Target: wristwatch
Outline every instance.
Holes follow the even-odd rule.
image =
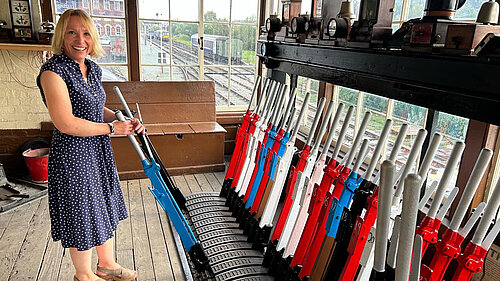
[[[108,135],[114,135],[115,131],[113,123],[107,123],[107,125],[108,125],[110,129],[110,134]]]

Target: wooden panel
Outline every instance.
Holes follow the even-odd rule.
[[[186,102],[190,103],[205,102],[215,103],[215,87],[213,81],[179,81],[157,82],[147,82],[143,81],[139,82],[131,81],[133,82],[103,82],[103,87],[107,95],[106,103],[113,103],[118,104],[120,103],[113,90],[113,86],[118,86],[126,101],[131,104],[138,103],[142,104],[163,103],[173,103]]]
[[[235,141],[225,141],[224,144],[224,155],[232,155],[233,152],[235,147]]]
[[[150,124],[146,126],[147,132],[147,134],[151,136],[152,135],[163,135],[164,133],[163,128],[162,130],[162,125],[158,124]]]
[[[224,163],[223,153],[224,145],[224,133],[205,134],[184,134],[181,138],[177,138],[177,135],[149,136],[164,165],[168,169],[174,168],[205,167],[209,169],[204,172],[213,171],[210,167],[212,165],[220,170],[220,165]],[[115,160],[117,164],[117,168],[121,176],[123,172],[132,171],[142,171],[143,169],[139,159],[126,137],[112,137],[112,144],[115,155]]]
[[[220,124],[222,125],[226,125],[241,124],[243,121],[244,112],[217,112],[217,117],[216,121]]]
[[[190,126],[188,123],[164,123],[166,124],[161,124],[160,127],[162,128],[163,134],[167,135],[174,134],[190,134],[194,133],[194,131]]]
[[[196,123],[189,123],[189,125],[193,130],[196,134],[203,133],[226,133],[226,130],[216,122],[198,122]]]
[[[140,110],[144,124],[165,123],[181,123],[194,122],[215,121],[215,104],[208,102],[199,102],[185,103],[182,102],[178,103],[164,103],[144,104],[140,103]],[[109,108],[118,109],[122,108],[121,104],[112,103],[106,104]],[[135,104],[129,104],[130,110],[135,110]]]
[[[227,126],[223,126],[226,131],[225,140],[234,140],[236,139],[237,129],[238,131],[238,126],[233,125],[229,126],[225,125]]]

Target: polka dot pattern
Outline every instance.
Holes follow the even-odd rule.
[[[88,137],[81,137],[64,134],[55,127],[50,149],[48,168],[48,180],[49,208],[51,223],[51,234],[55,241],[61,240],[63,247],[67,248],[71,247],[80,250],[86,250],[102,244],[113,236],[119,221],[128,217],[118,177],[109,136],[103,135]],[[105,99],[105,93],[101,85],[102,69],[94,62],[86,58],[85,63],[88,69],[88,83],[83,79],[78,63],[63,54],[55,55],[42,66],[40,73],[47,70],[55,72],[63,79],[67,86],[74,116],[94,122],[104,123],[103,114]],[[36,79],[44,102],[45,98],[40,82],[40,74]]]

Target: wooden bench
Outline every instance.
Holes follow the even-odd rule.
[[[220,171],[224,171],[224,142],[225,130],[216,122],[215,101],[215,87],[213,82],[208,81],[180,82],[103,82],[103,86],[107,95],[106,106],[111,109],[123,109],[113,90],[114,85],[119,87],[131,110],[137,111],[136,102],[139,106],[143,122],[148,130],[148,134],[164,165],[172,175],[187,173],[198,173]],[[113,136],[111,139],[118,171],[121,179],[144,178],[143,168],[128,139],[124,136]]]

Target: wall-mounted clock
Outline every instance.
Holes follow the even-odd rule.
[[[10,10],[12,22],[12,27],[13,33],[12,40],[15,42],[35,42],[35,37],[32,18],[32,11],[31,0],[10,0]]]

